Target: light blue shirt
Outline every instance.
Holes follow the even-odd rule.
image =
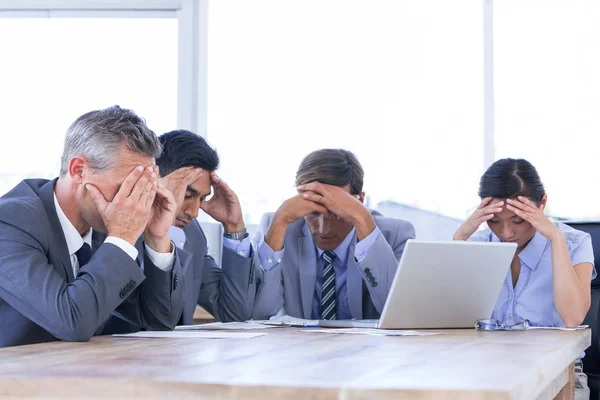
[[[510,318],[515,319],[528,319],[531,326],[566,327],[558,313],[554,304],[551,243],[541,234],[537,231],[533,238],[518,256],[521,262],[521,269],[516,286],[513,289],[511,271],[509,270],[497,301],[491,318],[501,323]],[[587,262],[594,264],[594,258],[591,238],[589,234],[572,228],[562,223],[554,223],[564,235],[566,241],[573,266]],[[476,233],[468,240],[488,242],[497,242],[501,241],[490,230],[488,229]],[[596,271],[594,267],[592,279],[596,277]]]
[[[337,248],[332,251],[337,255],[333,262],[336,275],[336,307],[337,311],[336,316],[337,319],[351,319],[352,317],[349,305],[346,280],[347,274],[347,263],[349,255],[349,249],[353,238],[355,238],[355,228],[351,231]],[[320,306],[323,274],[325,263],[321,256],[324,251],[317,247],[317,258],[318,256],[316,282],[312,306],[311,319],[321,319],[321,304]],[[266,271],[271,270],[281,262],[285,248],[275,253],[271,248],[264,240],[264,237],[259,244],[258,254],[261,264]],[[366,237],[362,240],[357,242],[355,248],[353,256],[360,262],[369,252],[380,234],[380,228],[377,227]]]

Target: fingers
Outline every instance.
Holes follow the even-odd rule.
[[[227,191],[231,191],[231,190],[225,181],[222,179],[213,171],[210,175],[211,175],[211,180],[213,184]]]
[[[326,218],[330,218],[331,214],[329,210],[323,206],[317,203],[311,202],[311,208],[310,212],[316,212],[323,215]]]
[[[121,196],[119,197],[125,198],[129,197],[139,178],[143,175],[144,171],[144,166],[138,166],[130,173],[121,185],[118,192],[116,196]]]
[[[529,221],[529,216],[530,218],[531,214],[520,209],[509,204],[508,206],[507,204],[507,209],[513,212],[518,216],[525,220]]]
[[[194,168],[188,171],[187,171],[186,175],[182,178],[182,182],[186,187],[201,177],[204,176],[203,170],[200,168]]]
[[[155,200],[158,188],[160,187],[156,181],[154,181],[152,185],[151,184],[150,189],[147,195],[144,200],[146,208],[151,208]]]
[[[212,197],[211,200],[207,201],[201,201],[200,204],[200,210],[201,208],[204,212],[208,213],[208,211],[210,207],[210,202],[212,201]]]
[[[481,209],[489,205],[490,203],[493,199],[493,197],[485,197],[481,202],[478,208]]]
[[[108,203],[102,194],[94,185],[90,184],[86,184],[85,186],[86,188],[89,192],[92,199],[96,205],[98,209],[102,210],[106,208],[108,204]]]
[[[140,193],[140,197],[136,200],[142,204],[144,204],[149,196],[151,191],[156,184],[157,186],[157,181],[155,178],[151,178],[147,180],[147,181],[142,192]],[[133,192],[132,190],[132,199],[135,200],[134,193],[135,195],[135,187]],[[142,182],[142,178],[138,182],[138,186]]]
[[[493,214],[488,214],[486,215],[485,215],[476,220],[476,224],[477,222],[480,226],[483,223],[488,221],[494,218],[496,216]]]
[[[319,182],[313,182],[306,184],[302,185],[297,188],[298,192],[302,193],[308,191],[320,194],[322,196],[325,194],[327,185],[325,185]]]
[[[481,210],[480,210],[482,215],[484,215],[498,213],[502,212],[502,209],[505,203],[501,201],[493,204],[489,205]]]
[[[505,202],[496,202],[498,203],[491,204],[483,208],[477,209],[472,215],[478,223],[481,219],[481,222],[486,221],[494,217],[494,214],[502,212],[502,208]],[[484,219],[482,220],[482,218],[486,218]]]
[[[303,199],[308,202],[308,206],[310,210],[309,214],[310,213],[315,212],[321,214],[326,218],[330,218],[333,214],[328,208],[325,204],[328,201],[324,197],[314,192],[305,192],[300,194]]]
[[[537,207],[533,206],[533,207],[526,204],[518,200],[511,199],[507,199],[508,204],[506,208],[512,211],[514,210],[512,209],[517,209],[524,212],[532,214],[540,211]]]
[[[147,167],[142,176],[140,176],[138,180],[135,184],[129,196],[133,201],[143,201],[149,192],[152,184],[152,182],[156,180],[156,175],[154,167]]]
[[[169,205],[171,197],[169,196],[170,192],[166,189],[158,185],[157,184],[155,191],[154,197],[151,200],[153,201],[149,203],[152,205],[154,204],[157,205],[161,208],[165,208],[169,209]]]
[[[326,206],[326,202],[325,198],[321,195],[317,193],[310,191],[306,191],[301,193],[303,199],[308,200],[315,203],[321,204],[322,206]]]
[[[211,179],[213,183],[213,186],[215,194],[211,199],[211,200],[216,197],[218,198],[220,193],[226,198],[228,202],[239,202],[236,194],[223,179],[222,179],[213,171],[211,174]]]
[[[186,181],[197,175],[200,171],[201,173],[203,169],[190,166],[186,167],[183,167],[176,170],[164,177],[165,178],[171,179],[179,181]],[[193,180],[190,181],[193,182]]]
[[[517,200],[513,199],[507,199],[507,200],[510,204],[515,206],[525,211],[530,212],[535,212],[540,211],[540,209],[537,205],[527,198],[519,195]]]

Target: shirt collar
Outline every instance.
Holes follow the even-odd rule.
[[[519,255],[520,261],[531,269],[535,270],[549,241],[543,235],[537,232],[534,236],[524,249],[523,249]]]
[[[342,264],[340,265],[345,265],[348,257],[349,248],[355,235],[355,228],[353,228],[341,243],[332,251],[336,254],[336,259]],[[320,259],[325,251],[317,247],[319,257]]]
[[[54,196],[54,202],[58,218],[65,237],[69,253],[72,256],[80,249],[84,242],[91,246],[92,232],[92,228],[82,237],[77,230],[64,213],[59,204],[55,193]]]
[[[548,241],[543,235],[536,231],[535,235],[533,237],[524,249],[518,255],[521,262],[525,265],[532,270],[536,269],[547,245]],[[498,237],[492,233],[492,238],[494,242],[500,242]]]
[[[179,248],[183,249],[186,241],[186,235],[184,230],[180,228],[174,226],[170,226],[169,229],[168,233],[170,238],[175,244]]]

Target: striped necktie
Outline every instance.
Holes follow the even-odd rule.
[[[334,252],[330,251],[326,251],[321,255],[325,263],[322,282],[321,303],[321,320],[331,320],[336,319],[336,281],[335,270],[333,265],[333,261],[336,256]]]

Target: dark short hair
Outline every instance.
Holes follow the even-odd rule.
[[[160,176],[165,176],[178,169],[185,167],[192,167],[201,168],[207,171],[214,171],[218,168],[219,162],[219,157],[215,149],[209,146],[204,138],[189,131],[185,130],[175,130],[170,132],[163,134],[158,138],[163,148],[162,154],[156,161],[160,171]]]
[[[497,161],[492,164],[481,177],[479,191],[479,195],[482,199],[487,197],[500,198],[515,198],[519,196],[527,197],[538,205],[546,192],[536,169],[531,163],[523,159],[504,158]]]
[[[129,109],[125,109],[117,105],[104,109],[91,111],[77,118],[69,128],[66,134],[61,161],[60,176],[67,174],[69,161],[76,156],[84,156],[88,161],[93,169],[99,171],[108,169],[119,162],[114,157],[121,143],[125,143],[128,149],[134,153],[143,154],[155,158],[161,153],[161,146],[155,134],[146,124],[145,120]]]
[[[350,185],[351,189],[351,194],[361,194],[363,186],[364,172],[362,167],[355,155],[350,151],[342,149],[322,149],[313,152],[306,156],[302,161],[296,173],[296,186],[314,182],[318,182],[340,187]]]

